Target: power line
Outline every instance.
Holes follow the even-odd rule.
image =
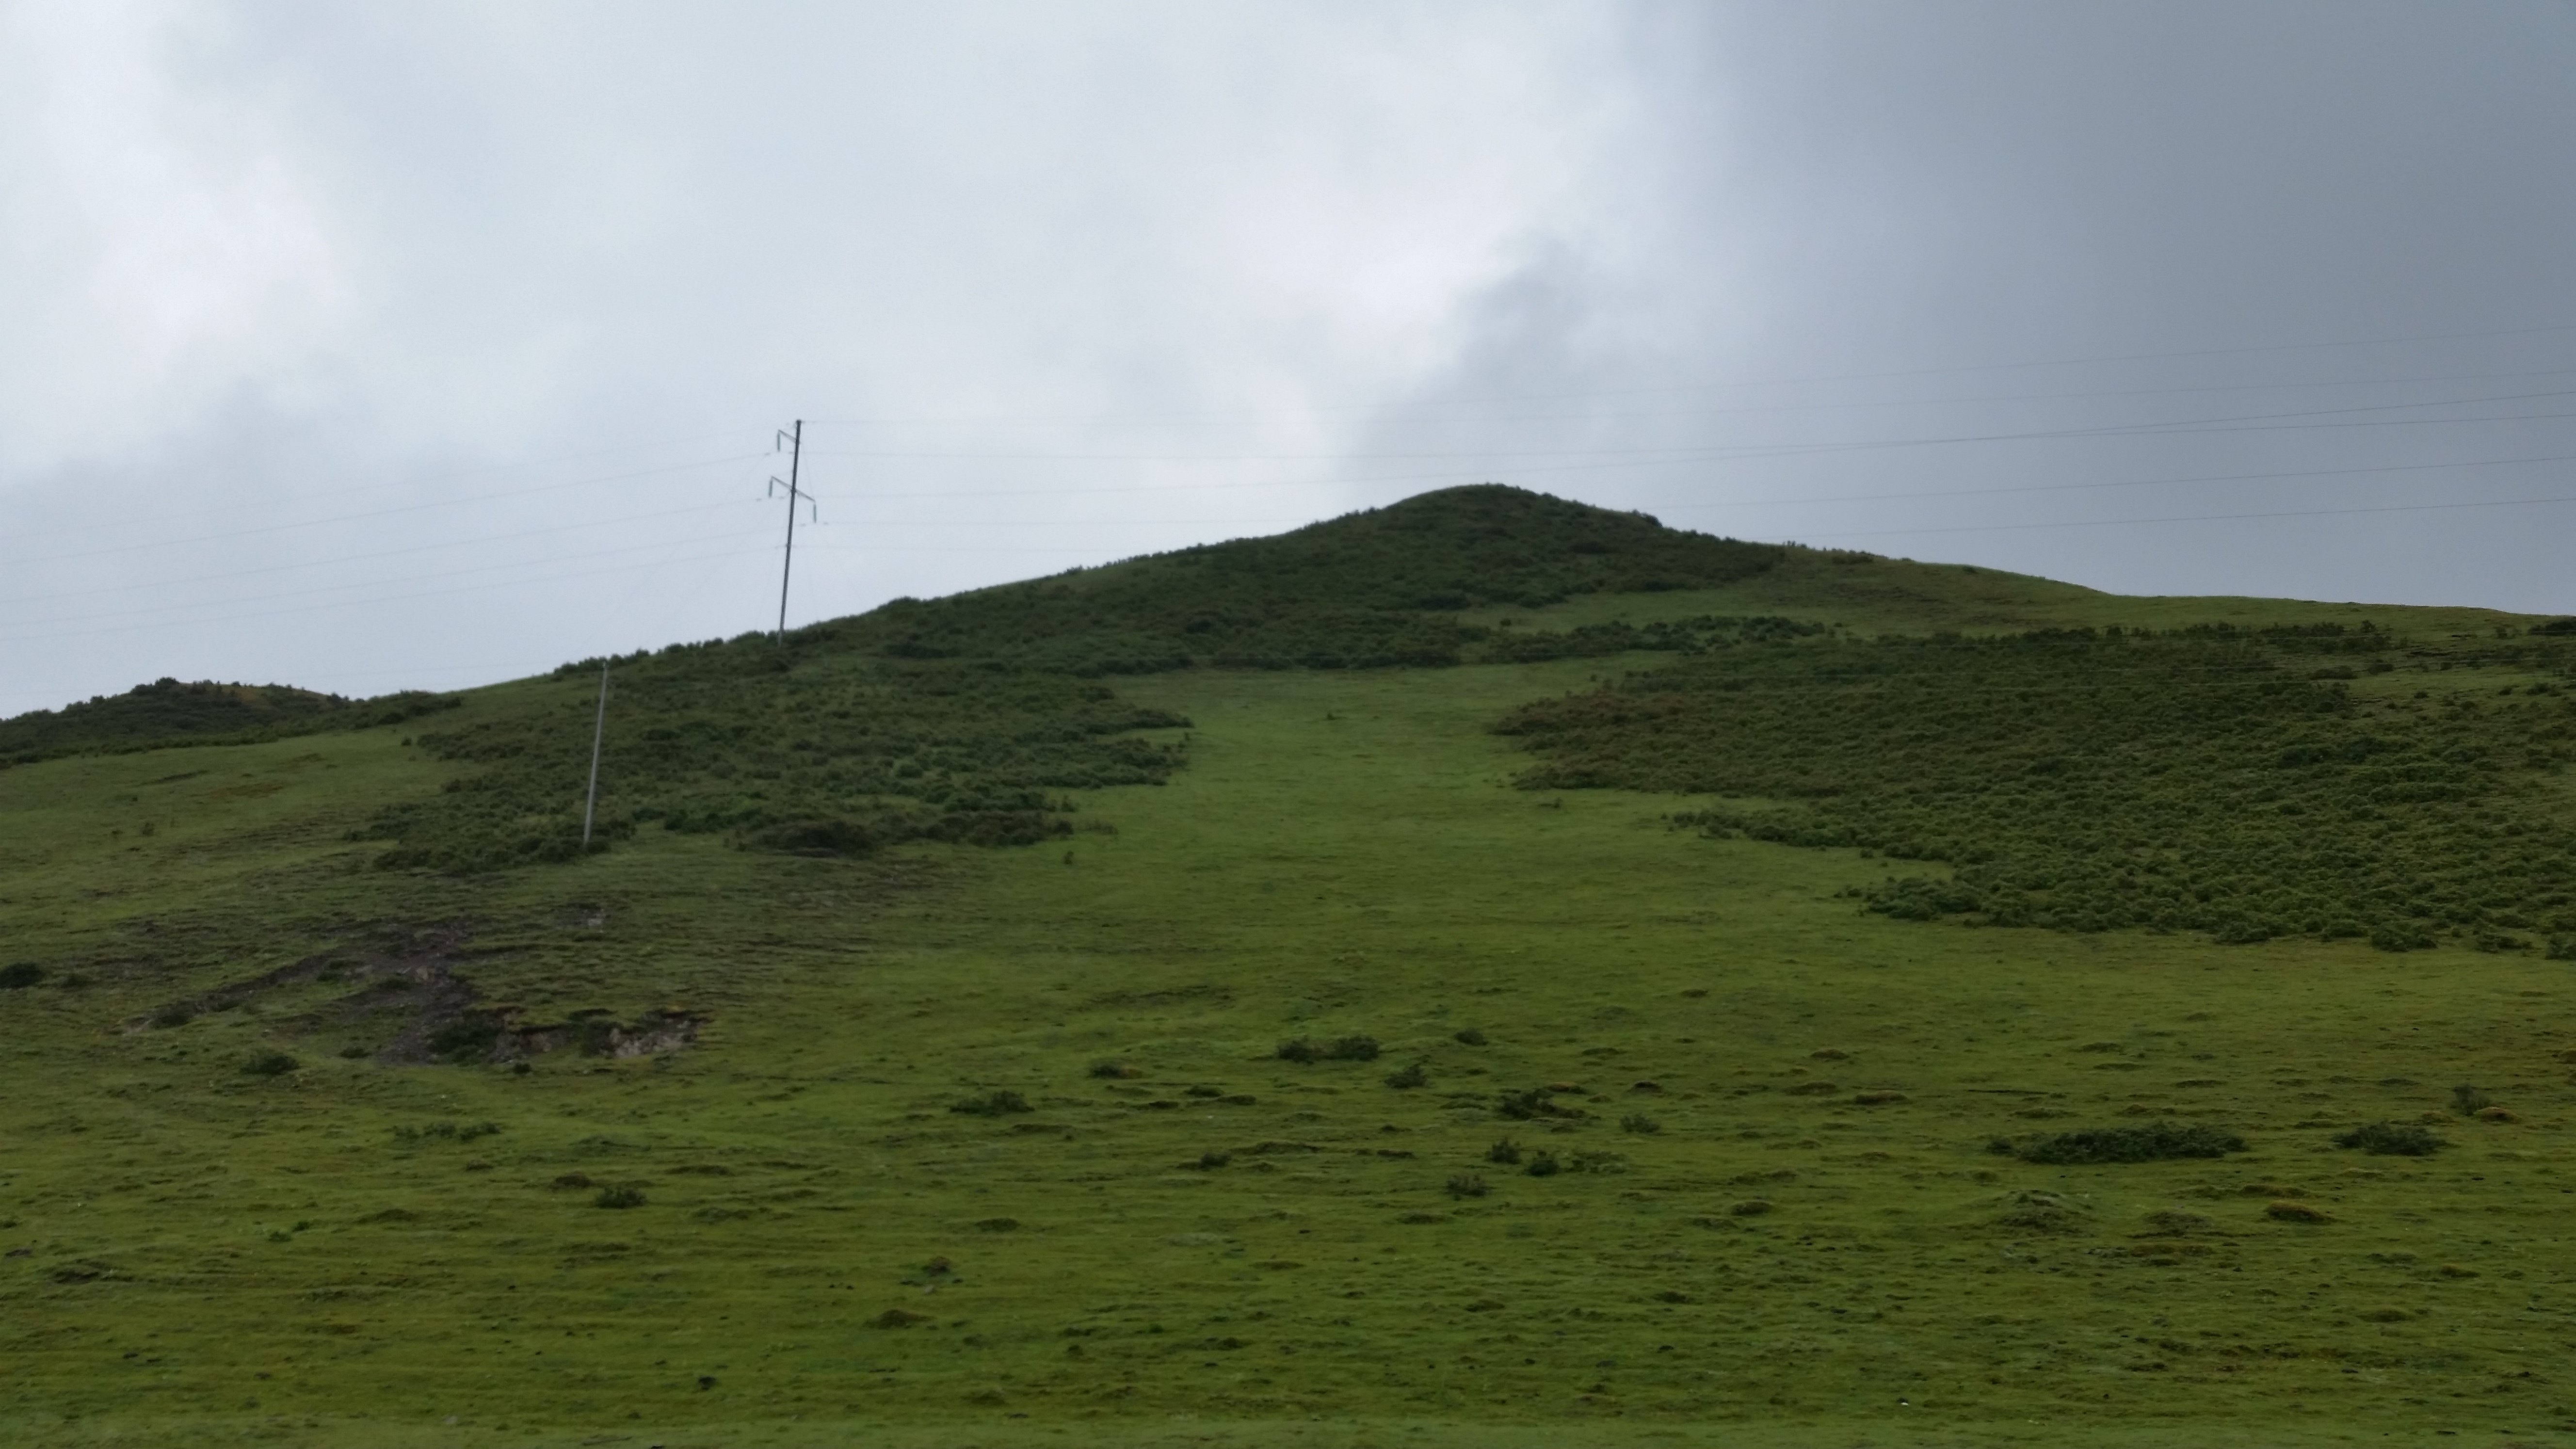
[[[1992,372],[2111,363],[2268,354],[2421,343],[2576,333],[2576,323],[2533,327],[2241,347],[2109,355],[1767,379],[1706,382],[1655,387],[1557,393],[1501,394],[1449,400],[1416,400],[1411,407],[1451,406],[1514,401],[1649,395]],[[1177,410],[1160,412],[1015,415],[1020,421],[1089,421],[1121,417],[1238,417],[1262,415],[1248,410]],[[822,426],[870,426],[927,419],[857,419],[815,420]],[[1318,413],[1384,410],[1386,403],[1370,403],[1310,408]],[[941,421],[972,422],[1011,421],[1015,414],[963,414]]]
[[[50,590],[43,594],[0,600],[0,604],[43,602],[183,584],[209,582],[338,566],[344,564],[509,541],[613,525],[742,507],[741,499],[625,516],[594,522],[568,523],[506,533],[482,535],[361,554],[348,554],[224,573],[173,578],[156,578],[83,590]],[[40,559],[20,562],[44,562],[52,560]]]
[[[657,476],[759,459],[763,454],[750,454],[700,460],[658,468],[603,475],[489,493],[434,500],[397,507],[323,517],[209,534],[61,554],[0,561],[0,566],[72,560],[240,538],[332,524],[402,515],[469,503],[519,497],[605,483]]]
[[[536,576],[457,588],[308,605],[253,613],[220,615],[185,621],[194,625],[283,616],[326,609],[343,610],[492,589],[516,587],[565,579],[593,577],[692,562],[702,559],[761,553],[764,549],[736,550],[713,554],[701,554],[650,560],[573,574]],[[166,622],[142,622],[101,630],[55,631],[0,635],[0,642],[79,637],[97,633],[168,627]],[[452,571],[392,582],[421,582],[460,577],[501,568],[541,567],[564,560],[545,560]],[[216,602],[215,608],[280,598],[301,597],[367,586],[353,584]],[[79,618],[131,618],[141,615],[161,615],[208,606],[193,604],[151,607],[108,614],[83,614]],[[601,557],[647,549],[672,547],[678,542],[702,543],[733,537],[759,536],[767,530],[750,533],[718,536],[716,540],[666,541],[574,557]],[[47,620],[17,621],[44,625]]]
[[[1947,526],[1927,528],[1826,532],[1814,536],[1840,538],[2121,526],[2219,521],[2234,521],[2456,510],[2576,503],[2576,495],[2411,505],[2394,505],[2229,514],[2213,514],[2134,519],[2083,520],[2061,522]]]
[[[737,437],[749,430],[736,428],[717,433],[665,439],[454,469],[377,482],[340,485],[324,492],[273,500],[288,503],[342,498],[352,494],[383,493],[451,479],[539,467],[722,437]],[[112,520],[50,527],[29,534],[37,537],[97,532],[126,526],[122,521]],[[226,513],[236,511],[231,505],[220,505],[192,510],[198,513]],[[549,485],[541,485],[520,491],[541,491]],[[614,474],[607,477],[644,476],[640,474]]]

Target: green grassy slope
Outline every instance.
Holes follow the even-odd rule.
[[[1410,670],[1175,670],[1119,683],[1121,706],[1190,720],[1128,736],[1189,751],[1164,782],[1065,792],[1067,834],[1018,850],[917,841],[839,857],[732,848],[726,835],[643,828],[604,855],[462,876],[370,866],[388,846],[348,835],[483,768],[405,745],[401,728],[61,760],[0,772],[0,951],[44,975],[0,994],[0,1438],[23,1444],[1134,1443],[2296,1443],[2469,1434],[2551,1443],[2576,1417],[2565,1368],[2576,1288],[2559,1248],[2576,1224],[2569,967],[2531,954],[1957,926],[1862,911],[1883,861],[1670,828],[1705,797],[1512,787],[1534,758],[1491,727],[1514,709],[1668,661],[1640,655]],[[2220,1159],[2056,1167],[1989,1152],[1991,1138],[2164,1121],[2241,1133],[2248,1150]],[[476,690],[438,728],[500,727],[581,695],[574,678]],[[2430,1157],[2372,1157],[2331,1145],[2357,1123],[2431,1115],[2451,1145]],[[521,1034],[446,1065],[421,1026],[479,1019]],[[1281,1041],[1376,1039],[1377,1061],[1283,1062]],[[2418,687],[2491,695],[2498,663],[2439,670]],[[2511,1121],[2451,1114],[2461,1082],[2485,1087]],[[2531,808],[2568,812],[2562,777],[2538,777]],[[1788,611],[1742,598],[1665,617]],[[1532,1088],[1564,1115],[1507,1116]]]

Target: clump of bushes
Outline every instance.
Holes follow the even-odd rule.
[[[1467,1028],[1454,1033],[1453,1040],[1460,1044],[1470,1046],[1483,1046],[1489,1042],[1485,1032],[1475,1028]]]
[[[46,979],[47,973],[40,964],[30,961],[19,961],[0,968],[0,989],[23,989],[39,985]]]
[[[2399,1124],[2381,1121],[2363,1125],[2338,1135],[2334,1140],[2336,1147],[2361,1150],[2372,1155],[2430,1156],[2446,1145],[2445,1140],[2420,1124]]]
[[[431,1053],[442,1060],[461,1065],[485,1058],[491,1054],[501,1033],[501,1023],[490,1018],[470,1017],[446,1025],[431,1035],[427,1044]]]
[[[293,1073],[302,1065],[296,1058],[282,1051],[266,1050],[254,1054],[243,1063],[240,1070],[244,1075],[263,1078],[271,1078]]]
[[[1104,1060],[1093,1064],[1088,1070],[1088,1076],[1097,1079],[1131,1079],[1142,1075],[1142,1070],[1126,1062],[1115,1060]]]
[[[1275,1052],[1279,1059],[1303,1064],[1321,1061],[1373,1061],[1380,1055],[1380,1045],[1374,1037],[1363,1035],[1341,1037],[1329,1043],[1319,1043],[1302,1038],[1280,1043]]]
[[[997,1089],[978,1096],[965,1099],[951,1104],[948,1110],[953,1113],[976,1116],[997,1117],[1010,1114],[1032,1112],[1034,1108],[1022,1093],[1013,1090]]]
[[[1544,1118],[1579,1118],[1586,1115],[1581,1109],[1562,1106],[1554,1100],[1553,1088],[1541,1087],[1515,1091],[1506,1091],[1498,1095],[1497,1113],[1509,1120],[1534,1120]]]
[[[2158,1122],[2135,1126],[2079,1130],[2042,1137],[2010,1150],[2025,1161],[2051,1165],[2083,1165],[2214,1158],[2246,1150],[2242,1137],[2214,1126]]]
[[[1623,1132],[1645,1135],[1659,1133],[1662,1129],[1661,1123],[1653,1117],[1640,1113],[1631,1113],[1622,1116],[1619,1125]]]
[[[630,1186],[608,1186],[600,1189],[594,1199],[595,1206],[606,1209],[628,1209],[643,1206],[646,1201],[645,1195],[640,1189]]]
[[[426,1124],[394,1126],[390,1131],[396,1141],[406,1143],[437,1141],[469,1142],[501,1131],[499,1124],[489,1121],[474,1123],[460,1123],[452,1121],[441,1121]]]
[[[1387,1087],[1401,1090],[1417,1088],[1428,1085],[1429,1077],[1425,1063],[1418,1061],[1384,1078]]]
[[[1489,1189],[1484,1179],[1479,1175],[1471,1173],[1461,1173],[1450,1176],[1444,1188],[1452,1198],[1480,1198],[1487,1195]]]
[[[2492,1097],[2480,1088],[2469,1084],[2462,1084],[2452,1088],[2452,1110],[2463,1116],[2474,1116],[2483,1109],[2494,1105]]]
[[[1500,1165],[1518,1165],[1522,1161],[1523,1151],[1512,1139],[1505,1137],[1498,1140],[1489,1147],[1486,1161]]]
[[[1532,1156],[1524,1169],[1526,1175],[1534,1177],[1548,1177],[1557,1175],[1563,1170],[1563,1166],[1551,1151],[1540,1150]]]
[[[1202,1170],[1215,1170],[1227,1166],[1231,1160],[1231,1152],[1219,1150],[1212,1150],[1203,1153],[1198,1160],[1197,1166]]]

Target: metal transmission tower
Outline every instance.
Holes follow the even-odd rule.
[[[791,453],[790,478],[781,480],[772,475],[769,479],[769,496],[775,497],[781,487],[786,488],[789,505],[787,523],[785,555],[783,560],[779,619],[775,639],[782,644],[787,611],[789,579],[792,563],[795,511],[800,500],[813,510],[813,522],[819,523],[819,512],[812,495],[801,494],[799,482],[802,419],[795,421],[793,431],[777,430],[774,441],[785,440]]]

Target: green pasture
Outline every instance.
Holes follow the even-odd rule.
[[[1887,862],[1669,828],[1703,797],[1511,788],[1532,758],[1490,728],[1516,706],[1659,662],[1634,657],[1426,670],[1161,674],[1119,683],[1122,700],[1189,718],[1187,764],[1164,783],[1083,792],[1068,837],[1010,850],[918,842],[854,860],[765,853],[648,826],[604,855],[467,877],[371,869],[365,822],[470,770],[400,743],[412,725],[236,746],[69,758],[0,772],[0,956],[45,975],[0,1000],[0,1440],[25,1445],[1243,1445],[2556,1443],[2576,1432],[2572,965],[2533,954],[2006,929],[1891,920],[1856,903]],[[531,1022],[690,1020],[693,1042],[628,1058],[552,1049],[512,1065],[384,1065],[403,1015],[357,998],[430,967]],[[2164,1121],[2233,1130],[2248,1150],[2223,1159],[2049,1168],[1988,1150],[1993,1138]],[[2451,1146],[2429,1157],[2372,1157],[2331,1145],[2351,1126],[2431,1115]],[[1282,1061],[1280,1043],[1362,1037],[1376,1060]],[[537,682],[475,693],[440,729],[502,711]],[[2481,1087],[2513,1121],[2450,1113],[2460,1084]],[[2415,687],[2491,689],[2471,668]],[[1561,1114],[1506,1118],[1506,1093]]]

